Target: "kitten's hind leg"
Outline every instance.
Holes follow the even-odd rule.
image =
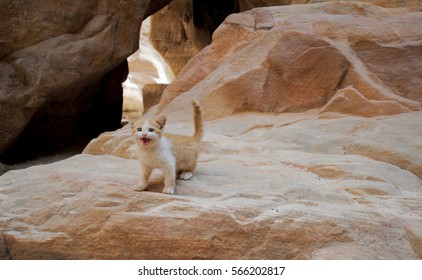
[[[192,178],[193,174],[192,172],[188,171],[182,171],[181,173],[180,171],[179,178],[179,179],[184,180],[188,180]]]
[[[148,180],[151,174],[152,170],[152,169],[146,166],[141,166],[140,173],[140,178],[138,183],[134,186],[135,191],[142,191],[147,189],[148,184]]]

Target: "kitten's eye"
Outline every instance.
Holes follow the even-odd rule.
[[[155,131],[153,128],[149,128],[149,132],[151,132],[151,133]]]
[[[142,130],[141,126],[140,128],[139,126],[137,129],[138,132],[141,132]]]

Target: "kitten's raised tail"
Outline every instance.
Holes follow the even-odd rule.
[[[196,141],[200,141],[202,139],[203,135],[203,129],[202,112],[201,107],[198,101],[194,99],[192,100],[192,104],[194,111],[194,120],[195,132],[193,136],[193,137]]]

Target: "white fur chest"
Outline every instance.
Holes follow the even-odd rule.
[[[175,158],[172,150],[172,146],[169,140],[165,137],[161,137],[156,147],[150,149],[146,149],[138,148],[139,156],[140,161],[145,165],[151,168],[175,168]]]

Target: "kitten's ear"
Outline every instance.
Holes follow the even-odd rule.
[[[163,129],[164,125],[165,127],[166,121],[166,116],[159,116],[156,120],[157,124],[159,125],[160,129]]]

